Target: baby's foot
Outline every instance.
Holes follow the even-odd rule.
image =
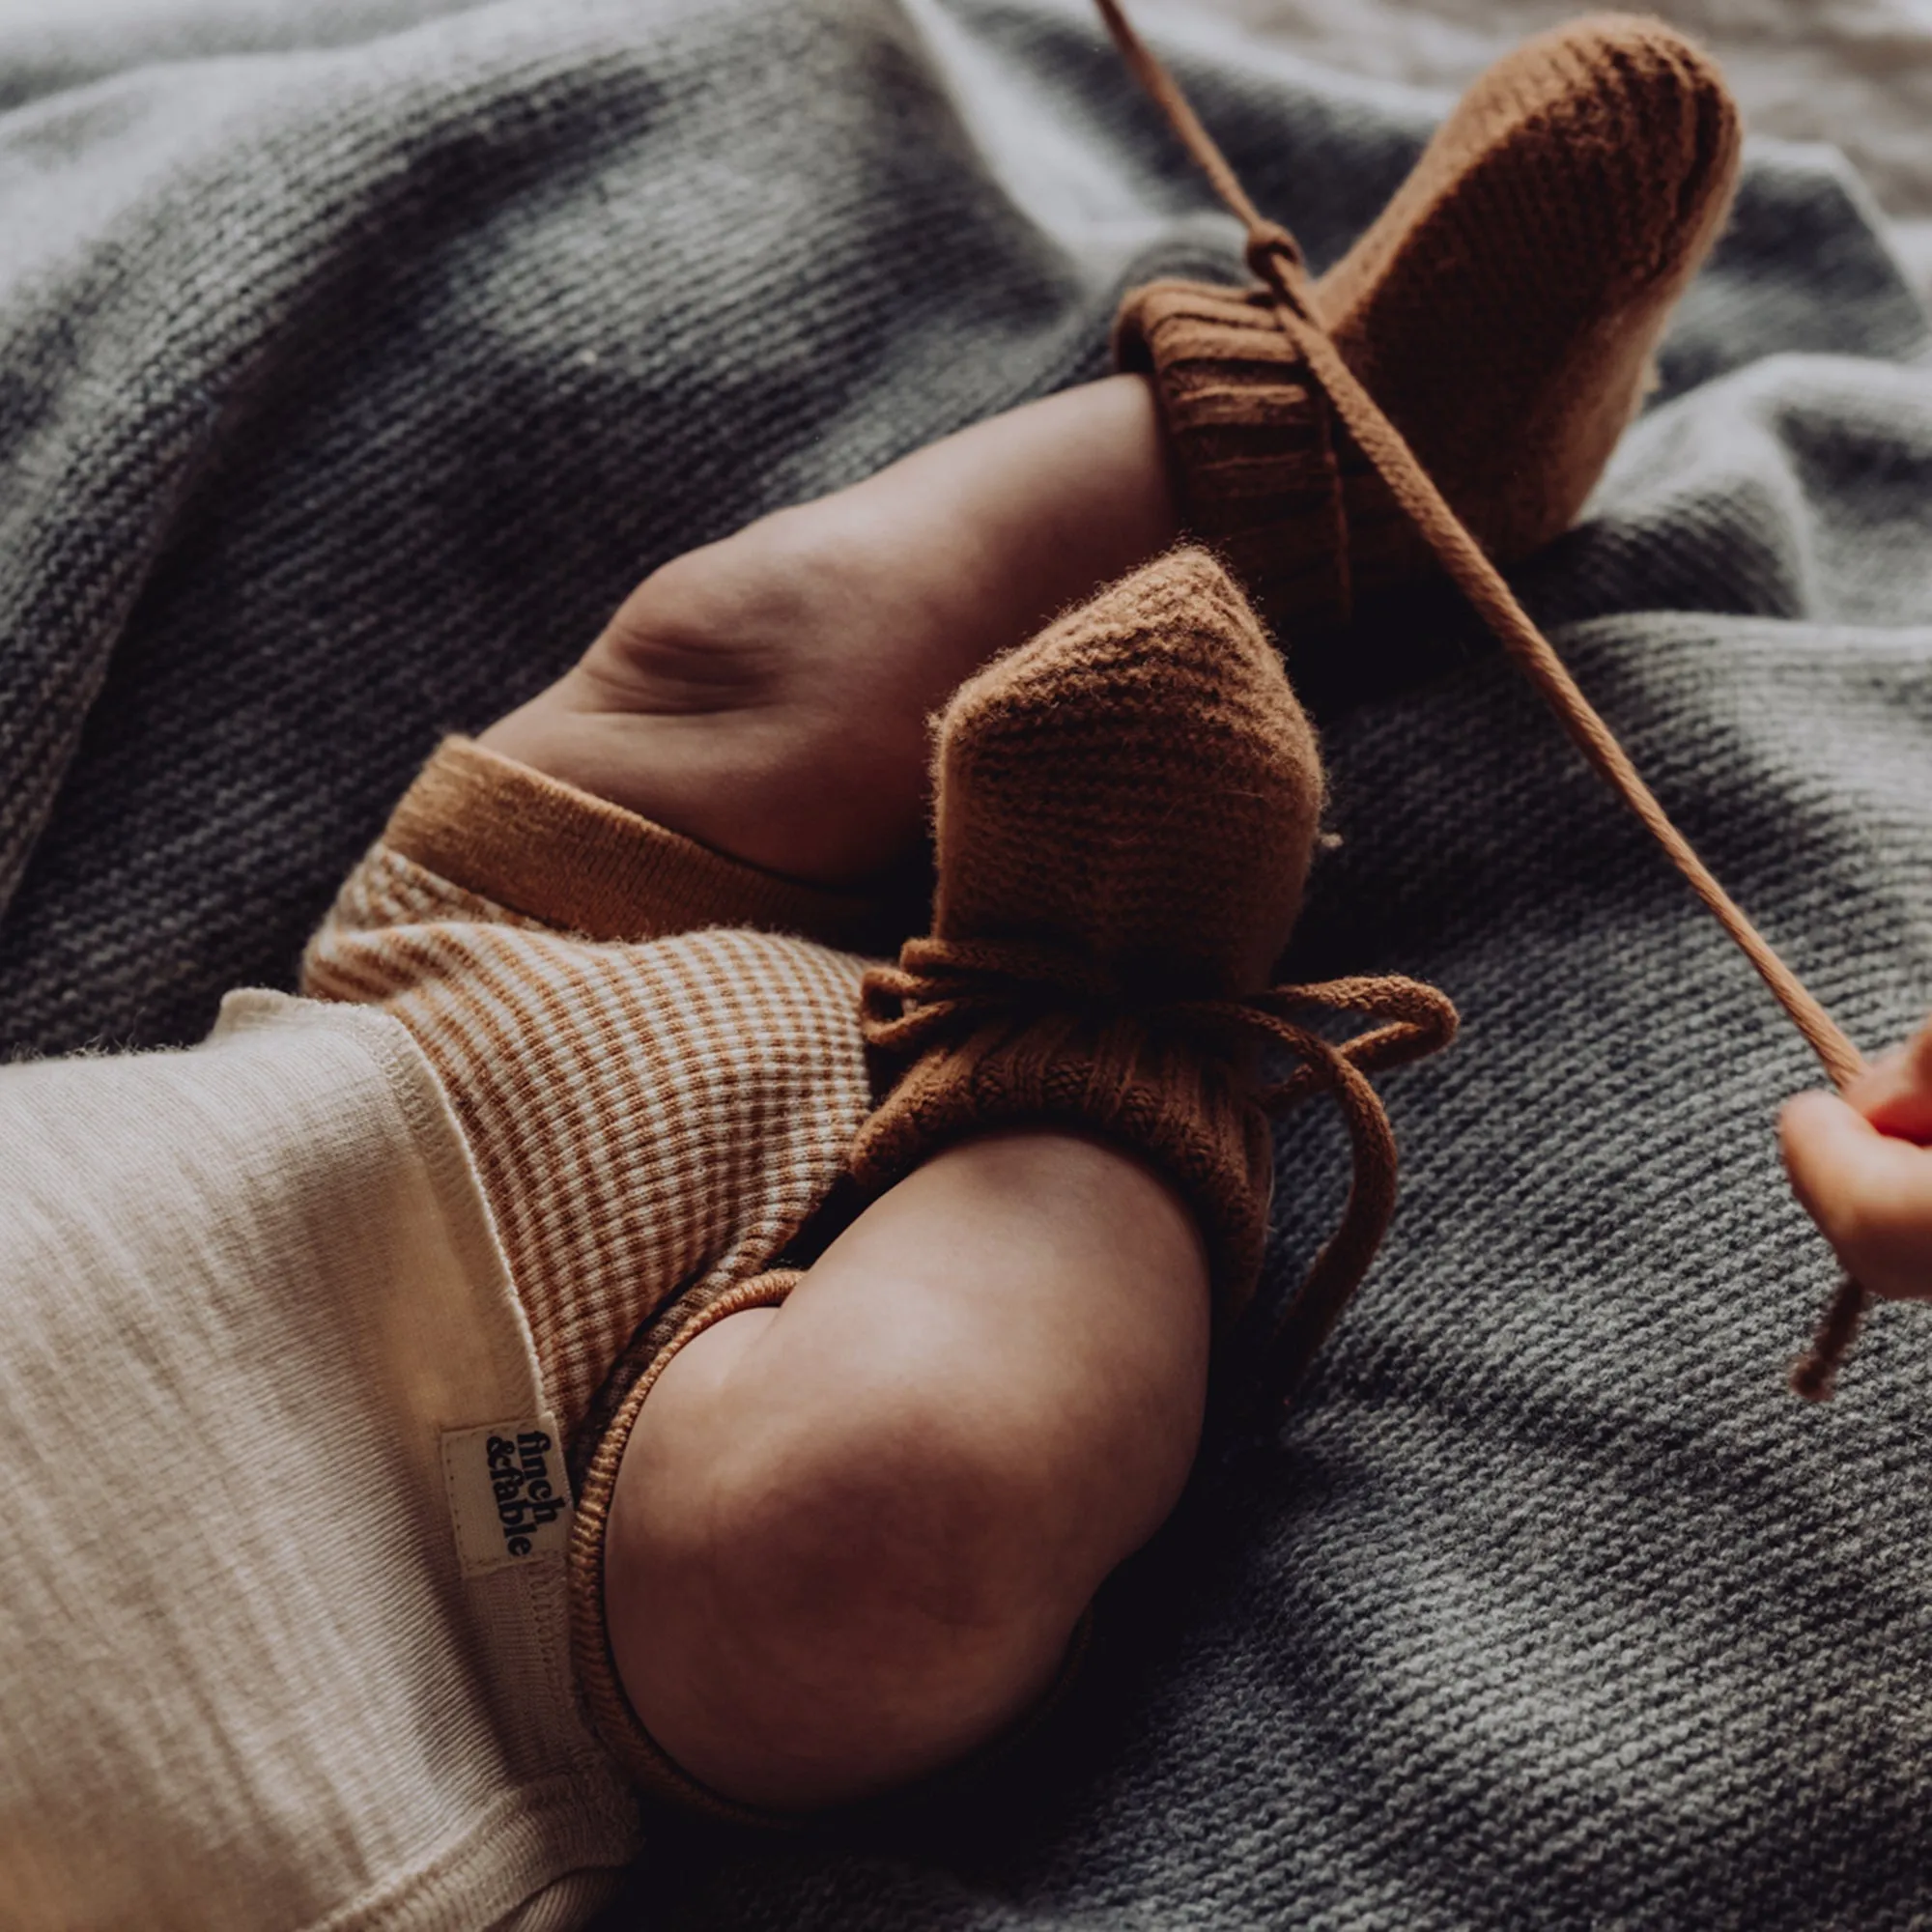
[[[489,747],[752,865],[816,884],[859,889],[878,881],[916,848],[925,814],[928,718],[976,668],[1172,541],[1175,518],[1154,402],[1145,382],[1124,376],[1059,394],[971,427],[837,495],[770,516],[736,535],[676,559],[644,580],[572,672],[482,736]]]
[[[1639,403],[1662,327],[1721,227],[1738,172],[1738,116],[1714,63],[1662,21],[1606,14],[1533,39],[1482,75],[1446,122],[1380,217],[1316,287],[1316,302],[1337,347],[1480,543],[1500,563],[1519,561],[1572,524]],[[1264,292],[1163,281],[1129,296],[1117,333],[1122,364],[1154,374],[1176,456],[1185,524],[1224,555],[1287,645],[1349,616],[1350,601],[1431,574],[1431,554],[1360,452],[1334,425]],[[1312,666],[1295,661],[1305,696]]]
[[[1737,109],[1714,61],[1657,18],[1605,14],[1541,34],[1496,63],[1469,89],[1382,215],[1317,287],[1317,299],[1339,348],[1493,557],[1506,562],[1525,556],[1573,523],[1651,381],[1651,356],[1668,316],[1723,226],[1737,180],[1741,133]],[[1355,546],[1377,555],[1376,519],[1405,523],[1376,477],[1350,484]]]
[[[880,969],[867,982],[870,1038],[911,1062],[857,1141],[850,1165],[867,1190],[883,1189],[951,1141],[1017,1124],[1088,1132],[1128,1147],[1171,1182],[1201,1220],[1223,1306],[1244,1301],[1260,1267],[1270,1177],[1270,1135],[1245,1052],[1166,1017],[1190,1003],[1240,1001],[1260,991],[1291,933],[1310,862],[1324,789],[1316,739],[1269,640],[1227,573],[1204,552],[1183,550],[1149,565],[981,672],[955,694],[940,722],[937,771],[938,888],[932,935],[906,948],[902,973]]]

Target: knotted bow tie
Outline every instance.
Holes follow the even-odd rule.
[[[1450,999],[1432,986],[1398,976],[1361,976],[1266,988],[1243,999],[1176,999],[1153,996],[1049,947],[1014,942],[959,942],[925,937],[906,943],[897,965],[871,968],[862,983],[861,1021],[868,1045],[901,1064],[928,1050],[956,1044],[987,1023],[1064,1011],[1107,1020],[1127,1019],[1188,1040],[1205,1055],[1236,1061],[1249,1041],[1284,1051],[1300,1064],[1286,1078],[1255,1086],[1254,1103],[1272,1117],[1318,1090],[1333,1096],[1350,1137],[1351,1184],[1340,1222],[1312,1264],[1268,1344],[1284,1388],[1292,1388],[1323,1343],[1370,1264],[1387,1230],[1395,1200],[1398,1151],[1388,1117],[1368,1074],[1424,1057],[1450,1043],[1459,1020]],[[1310,1008],[1361,1014],[1380,1022],[1338,1044],[1290,1016]]]

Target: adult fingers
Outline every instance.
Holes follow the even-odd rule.
[[[1885,1055],[1846,1090],[1845,1099],[1883,1133],[1922,1145],[1932,1144],[1932,1020],[1907,1043]]]
[[[1885,1134],[1854,1107],[1829,1093],[1802,1094],[1786,1105],[1780,1120],[1780,1141],[1787,1170],[1798,1198],[1853,1274],[1877,1295],[1932,1299],[1932,1151]]]

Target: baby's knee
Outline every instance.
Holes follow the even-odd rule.
[[[645,1727],[691,1775],[728,1797],[766,1807],[806,1810],[902,1784],[966,1755],[1018,1719],[1052,1684],[1092,1585],[1060,1562],[1037,1458],[1030,1467],[1024,1428],[1002,1430],[927,1391],[872,1389],[718,1445],[705,1477],[668,1496],[640,1458],[639,1494],[621,1494],[607,1560],[607,1610],[624,1686]]]

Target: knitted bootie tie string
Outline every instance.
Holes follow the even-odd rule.
[[[1269,1349],[1277,1386],[1289,1393],[1321,1347],[1380,1246],[1396,1204],[1397,1148],[1385,1109],[1366,1072],[1411,1062],[1447,1046],[1457,1031],[1457,1010],[1438,989],[1397,976],[1350,978],[1302,985],[1280,985],[1239,1000],[1142,999],[1094,966],[1043,946],[922,938],[905,944],[897,966],[872,967],[862,983],[862,1025],[869,1046],[898,1062],[965,1040],[991,1019],[1024,1027],[1053,1014],[1080,1013],[1101,1022],[1126,1020],[1183,1041],[1197,1054],[1234,1061],[1249,1041],[1284,1050],[1301,1063],[1293,1075],[1253,1092],[1253,1104],[1271,1117],[1317,1090],[1333,1095],[1350,1136],[1353,1171],[1340,1224],[1318,1254],[1278,1325]],[[1311,1006],[1360,1013],[1382,1022],[1339,1045],[1289,1018],[1289,1013]]]
[[[1437,988],[1401,976],[1353,976],[1329,981],[1277,985],[1239,1003],[1194,1003],[1193,1013],[1250,1033],[1302,1061],[1296,1071],[1260,1093],[1257,1104],[1273,1118],[1313,1091],[1328,1092],[1342,1114],[1351,1144],[1352,1174],[1341,1222],[1317,1255],[1282,1315],[1268,1349],[1283,1388],[1291,1391],[1325,1343],[1380,1246],[1396,1206],[1397,1151],[1390,1122],[1368,1072],[1406,1064],[1437,1051],[1452,1042],[1459,1023],[1456,1009]],[[1338,1044],[1288,1018],[1289,1012],[1308,1006],[1381,1018],[1383,1023]]]
[[[1095,2],[1122,57],[1226,206],[1247,230],[1246,262],[1271,297],[1281,327],[1345,428],[1450,578],[1546,701],[1584,757],[1645,827],[1761,978],[1838,1087],[1847,1086],[1864,1067],[1856,1046],[1719,884],[1665,812],[1610,730],[1398,432],[1347,364],[1318,318],[1301,252],[1289,231],[1262,215],[1168,71],[1141,40],[1117,0]],[[1794,1391],[1810,1401],[1828,1398],[1836,1367],[1851,1345],[1869,1299],[1861,1286],[1846,1277],[1821,1321],[1811,1350],[1791,1373]]]

